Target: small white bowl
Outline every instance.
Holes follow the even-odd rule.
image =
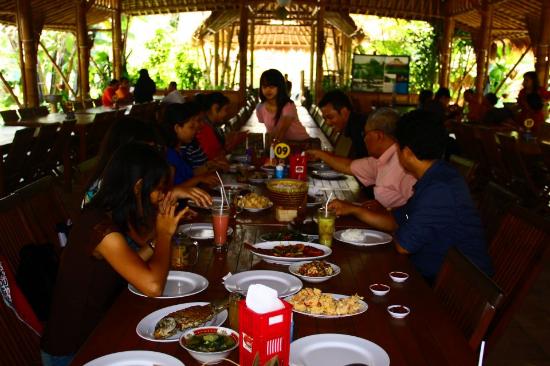
[[[298,262],[294,263],[289,266],[289,271],[294,275],[298,277],[307,282],[314,283],[318,283],[326,281],[333,277],[337,276],[340,272],[340,267],[334,264],[327,262],[333,269],[333,274],[329,276],[315,277],[307,276],[303,275],[298,272],[300,267],[305,264],[309,263],[311,262]]]
[[[395,282],[400,283],[405,282],[409,277],[409,275],[407,273],[399,271],[393,271],[389,273],[390,278]]]
[[[208,363],[209,364],[215,364],[219,363],[231,353],[239,344],[239,334],[235,331],[231,329],[222,327],[200,327],[189,330],[180,337],[179,344],[186,350],[187,350],[192,357],[202,364]],[[186,340],[195,335],[199,335],[201,334],[216,334],[230,336],[235,340],[235,345],[229,349],[223,351],[213,352],[204,352],[192,350],[186,346]]]
[[[383,296],[387,294],[390,290],[390,287],[384,284],[377,283],[369,285],[369,288],[373,294],[379,296]],[[380,287],[378,290],[377,287]],[[383,287],[384,289],[381,288]]]
[[[400,319],[404,318],[410,314],[410,308],[407,307],[402,305],[391,305],[387,307],[388,314],[389,313],[393,318]]]

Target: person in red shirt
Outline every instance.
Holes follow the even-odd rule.
[[[518,95],[517,101],[520,112],[516,121],[521,128],[524,128],[524,121],[527,119],[533,119],[534,123],[532,130],[536,133],[538,129],[544,122],[544,114],[543,109],[544,103],[550,100],[550,92],[542,87],[541,88],[536,71],[531,71],[524,74],[523,88]]]
[[[475,92],[471,89],[469,89],[464,92],[464,100],[468,105],[468,110],[467,117],[469,122],[481,122],[485,114],[489,108],[485,100],[481,103],[478,102]]]
[[[112,79],[114,80],[111,80],[108,86],[104,91],[102,97],[102,104],[103,106],[112,107],[114,102],[117,100],[116,96],[116,92],[120,84],[118,80],[116,79]]]

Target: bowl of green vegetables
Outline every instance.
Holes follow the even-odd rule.
[[[238,345],[239,341],[239,337],[238,333],[231,329],[223,327],[200,327],[189,330],[182,335],[179,341],[180,345],[189,352],[191,356],[201,363],[215,364],[219,363],[229,355]]]

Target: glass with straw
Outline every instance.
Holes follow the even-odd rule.
[[[230,214],[230,207],[224,187],[222,179],[216,171],[221,185],[221,195],[222,199],[220,204],[213,204],[211,209],[212,215],[212,223],[214,234],[214,246],[217,251],[222,251],[227,249],[227,231],[229,226]]]
[[[336,215],[334,210],[328,208],[328,205],[332,196],[332,191],[324,206],[318,209],[318,213],[317,217],[318,223],[319,243],[326,246],[330,247],[332,244],[332,240],[335,229],[335,223]]]

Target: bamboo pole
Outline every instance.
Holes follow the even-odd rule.
[[[77,95],[73,88],[70,85],[70,84],[60,68],[48,51],[42,42],[40,40],[39,44],[52,64],[54,68],[58,74],[62,79],[62,80],[69,90],[74,97],[76,98]]]
[[[314,75],[315,53],[315,35],[316,37],[315,29],[315,25],[312,24],[311,28],[310,55],[310,80],[309,84],[310,92],[313,93],[314,91]]]
[[[95,61],[94,58],[91,57],[90,60],[93,64],[97,71],[100,75],[103,81],[104,82],[110,81],[109,80],[109,75],[106,75],[99,67]]]
[[[447,16],[445,19],[443,36],[440,55],[441,70],[439,76],[439,86],[448,88],[449,84],[451,57],[452,40],[454,33],[455,26],[455,22],[454,18]]]
[[[247,80],[247,70],[248,38],[248,26],[249,13],[248,8],[246,4],[246,0],[241,0],[240,5],[240,18],[239,33],[238,37],[239,45],[239,92],[241,100],[244,104],[246,94]]]
[[[318,102],[321,98],[322,91],[323,71],[323,57],[325,46],[324,27],[325,7],[324,0],[320,0],[319,10],[317,13],[317,21],[316,32],[317,36],[316,49],[317,56],[316,63],[316,69],[315,92],[315,100]]]
[[[548,85],[547,70],[549,62],[550,40],[550,0],[542,0],[542,8],[540,22],[540,32],[539,41],[536,48],[536,57],[535,68],[537,75],[542,87],[546,88]]]
[[[114,79],[120,79],[122,76],[122,44],[121,5],[121,0],[113,0],[113,5],[114,9],[112,15],[112,41],[113,63],[113,75]]]
[[[221,79],[224,84],[224,85],[228,85],[230,80],[231,75],[229,73],[229,69],[230,55],[231,45],[235,27],[235,24],[233,23],[229,32],[230,33],[226,33],[227,38],[225,43],[226,43],[225,61],[222,70],[222,74]],[[227,83],[225,82],[226,80],[227,78]]]
[[[84,105],[84,101],[89,97],[89,73],[90,51],[86,19],[86,8],[87,4],[86,0],[76,0],[76,28],[78,49],[79,69],[79,93],[82,104]]]
[[[219,32],[214,33],[214,84],[216,88],[219,84],[219,59],[220,61],[219,52]]]
[[[34,24],[32,13],[30,0],[17,0],[17,19],[19,30],[19,37],[21,46],[20,51],[23,55],[22,57],[24,61],[23,65],[22,74],[24,74],[24,99],[26,107],[38,107],[39,103],[38,96],[37,50],[36,41],[36,34],[33,26]]]
[[[514,65],[509,71],[506,75],[505,77],[499,84],[496,88],[494,92],[496,95],[498,92],[504,84],[505,82],[515,70],[529,51],[531,50],[531,46],[530,46],[526,48],[526,49],[518,60]]]
[[[332,28],[331,26],[333,39],[334,45],[333,43],[334,49],[334,54],[336,66],[336,71],[337,69],[339,73],[341,72],[340,67],[341,63],[340,62],[340,56],[339,54],[340,50],[340,46],[337,34],[336,35],[336,30],[333,26]]]
[[[9,84],[4,77],[1,70],[0,71],[0,79],[2,82],[6,90],[14,100],[15,102],[18,106],[18,108],[23,108],[23,106],[20,102],[18,98],[15,94],[12,87]]]
[[[252,17],[250,26],[251,30],[250,52],[250,88],[253,89],[254,87],[254,60],[255,38],[255,19],[256,18]]]
[[[481,26],[478,40],[477,55],[477,65],[476,88],[478,102],[481,103],[483,99],[483,92],[487,75],[487,71],[489,51],[491,40],[491,32],[493,16],[493,7],[488,0],[482,0],[482,5],[480,10],[481,16]]]

